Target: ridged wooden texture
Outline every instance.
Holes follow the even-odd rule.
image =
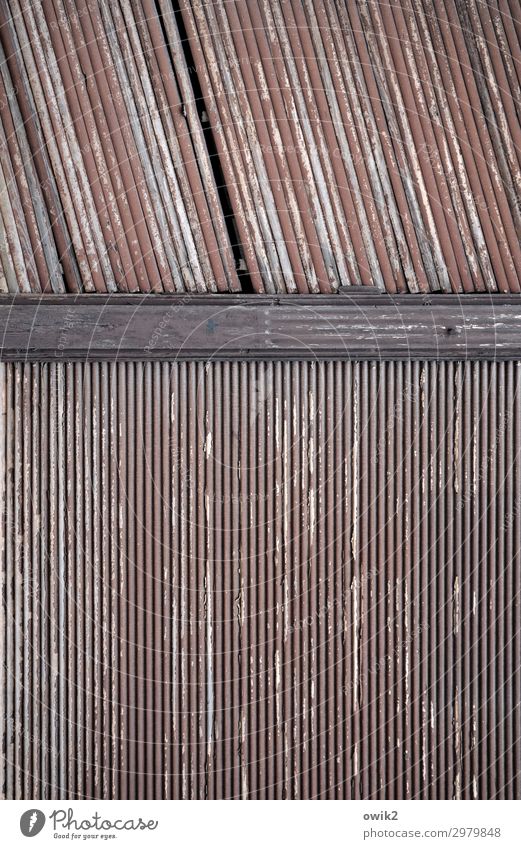
[[[515,0],[401,0],[397,2],[369,0],[121,0],[11,0],[0,1],[0,291],[89,292],[235,291],[328,293],[342,286],[366,285],[393,292],[519,292],[521,259],[521,71],[521,14]]]
[[[521,732],[521,637],[519,600],[521,472],[521,363],[223,363],[207,364],[0,364],[1,746],[1,791],[4,798],[241,799],[514,799],[520,796]]]
[[[521,14],[516,2],[481,3],[476,0],[322,0],[236,0],[178,0],[254,286],[260,292],[329,292],[348,284],[371,285],[393,292],[444,291],[520,291],[521,182],[520,63]]]

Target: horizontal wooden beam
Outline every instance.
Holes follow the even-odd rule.
[[[258,296],[254,295],[106,296],[0,296],[0,359],[6,361],[164,360],[183,359],[325,359],[334,358],[373,359],[521,359],[521,295],[471,295],[393,296],[357,291],[330,296]]]

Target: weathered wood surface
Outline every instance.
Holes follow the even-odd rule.
[[[397,296],[359,293],[317,297],[197,296],[43,296],[1,296],[0,301],[0,359],[5,360],[117,360],[297,358],[410,359],[512,359],[521,355],[521,296]]]

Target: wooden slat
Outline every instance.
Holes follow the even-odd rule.
[[[521,297],[516,295],[459,297],[453,296],[398,296],[356,293],[333,296],[284,296],[259,298],[251,295],[197,296],[16,296],[0,296],[0,358],[5,361],[21,360],[42,361],[113,360],[320,358],[387,359],[507,359],[519,357],[521,350]]]

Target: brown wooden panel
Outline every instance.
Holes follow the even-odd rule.
[[[521,551],[521,362],[495,363],[276,362],[0,364],[0,708],[0,794],[6,798],[255,799],[519,799],[521,794]]]

